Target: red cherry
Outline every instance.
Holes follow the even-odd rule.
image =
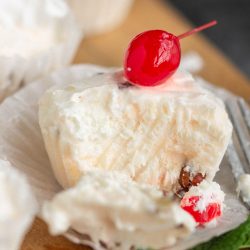
[[[125,62],[124,66],[126,78],[132,83],[144,86],[154,86],[159,84],[174,73],[178,67],[180,62],[180,58],[181,54],[179,41],[177,37],[165,31],[161,30],[151,30],[142,33],[136,36],[131,42],[125,56]]]
[[[175,72],[180,64],[181,52],[179,40],[197,32],[212,26],[216,24],[216,20],[209,23],[201,26],[185,33],[179,36],[176,36],[172,34],[162,30],[152,30],[146,31],[136,36],[130,43],[125,55],[124,66],[124,74],[128,81],[136,85],[147,86],[155,86],[161,84]]]
[[[217,217],[221,216],[221,206],[219,203],[213,202],[209,203],[205,210],[201,211],[197,208],[197,204],[200,199],[202,199],[202,197],[198,196],[191,196],[193,197],[186,198],[184,197],[181,202],[181,207],[186,211],[192,215],[196,222],[200,224],[201,225],[205,223],[209,222]]]

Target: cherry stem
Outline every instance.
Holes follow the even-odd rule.
[[[176,36],[180,39],[182,39],[193,34],[201,31],[211,27],[217,24],[217,22],[218,21],[214,20],[210,22],[198,27],[188,31],[178,36]]]

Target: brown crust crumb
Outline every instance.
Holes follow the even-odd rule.
[[[197,173],[193,178],[192,181],[192,185],[195,186],[196,186],[203,181],[203,180],[206,176],[207,175],[203,176],[201,173]]]
[[[188,171],[186,167],[187,166],[183,167],[180,173],[179,182],[180,186],[182,187],[181,191],[183,191],[187,192],[191,186],[196,186],[203,181],[203,180],[206,176],[205,174],[204,176],[200,173],[198,173],[194,175],[191,175],[190,171]]]
[[[179,182],[179,183],[184,190],[187,191],[188,191],[188,190],[191,185],[190,176],[190,172],[186,171],[185,168],[186,167],[183,167],[180,173]]]
[[[134,86],[132,84],[127,81],[126,82],[120,83],[118,84],[118,88],[121,89],[123,89],[128,88]]]
[[[99,240],[99,243],[102,248],[108,249],[108,248],[107,244],[103,241],[101,240]]]

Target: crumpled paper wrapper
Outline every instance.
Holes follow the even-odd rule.
[[[7,96],[11,94],[22,86],[41,77],[45,76],[49,73],[64,66],[68,65],[71,61],[82,38],[82,32],[79,28],[71,12],[64,5],[55,5],[56,2],[51,0],[31,0],[2,0],[0,4],[0,25],[5,28],[22,26],[38,29],[43,26],[48,27],[58,36],[59,41],[50,48],[31,58],[26,58],[17,55],[8,57],[0,54],[0,102]]]
[[[0,198],[1,202],[0,209],[0,250],[15,250],[19,249],[19,247],[27,231],[31,225],[36,213],[38,208],[37,203],[25,176],[14,168],[10,163],[6,161],[0,160]]]
[[[58,71],[47,77],[37,81],[21,90],[13,96],[6,99],[0,107],[0,158],[6,159],[26,174],[33,189],[40,205],[46,200],[50,199],[62,189],[54,178],[44,146],[38,123],[38,101],[40,97],[46,89],[53,85],[62,86],[79,81],[94,74],[111,70],[92,65],[79,65]],[[215,236],[219,235],[236,227],[244,221],[247,217],[249,212],[239,200],[235,190],[235,184],[229,164],[225,158],[222,163],[219,172],[216,177],[216,181],[220,184],[224,192],[226,193],[224,215],[220,218],[216,227],[212,228],[198,228],[195,234],[185,240],[179,241],[176,245],[168,249],[186,249],[197,244],[208,240]],[[66,234],[69,239],[77,243],[81,243],[81,238],[73,232]],[[225,96],[227,92],[220,90]],[[217,88],[212,89],[217,91]]]

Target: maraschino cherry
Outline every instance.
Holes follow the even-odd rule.
[[[154,86],[159,85],[172,75],[177,69],[180,63],[181,53],[180,44],[180,40],[192,34],[208,28],[217,24],[215,20],[208,23],[197,28],[193,29],[178,36],[176,36],[163,30],[152,30],[146,31],[136,36],[130,43],[125,55],[124,68],[124,72],[125,76],[129,82],[136,85],[147,86]]]

